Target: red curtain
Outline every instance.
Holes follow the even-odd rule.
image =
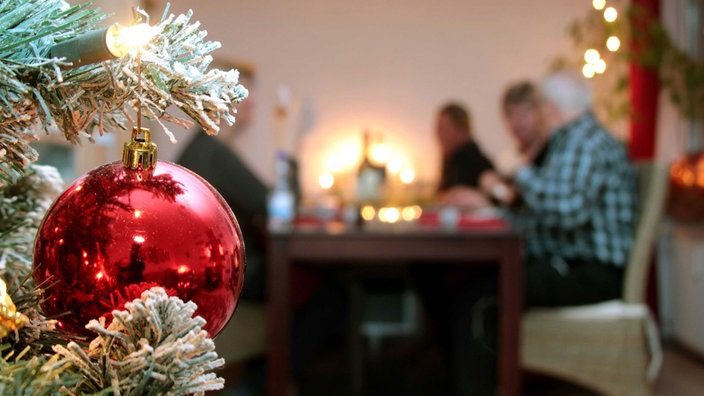
[[[630,158],[635,161],[642,160],[653,160],[655,155],[658,98],[659,84],[657,71],[651,68],[644,67],[636,63],[630,63],[630,94],[632,113],[630,122],[629,151]],[[639,13],[637,18],[633,18],[632,23],[633,29],[645,29],[653,19],[657,20],[660,16],[660,0],[632,0],[633,5],[640,8],[645,12]],[[657,280],[655,265],[651,265],[649,271],[645,299],[652,312],[658,317],[659,310]],[[636,53],[649,43],[645,40],[633,40],[630,44]],[[654,264],[654,256],[650,264]]]
[[[659,85],[657,71],[640,65],[633,62],[630,66],[630,96],[632,108],[632,114],[630,123],[629,147],[631,160],[646,160],[653,159],[655,154],[657,114],[657,108]],[[639,17],[633,19],[632,23],[635,30],[639,27],[644,28],[653,18],[657,19],[660,15],[660,0],[632,0],[634,6],[640,7],[645,13],[638,13]],[[640,40],[631,43],[632,49],[636,52],[649,43]]]

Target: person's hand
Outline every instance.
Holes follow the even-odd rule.
[[[485,195],[494,199],[502,205],[507,206],[511,205],[516,199],[517,193],[514,187],[502,179],[496,172],[490,171],[484,171],[480,177],[479,183],[481,189]]]
[[[440,198],[441,203],[443,204],[455,206],[462,209],[471,210],[482,208],[491,207],[492,205],[487,196],[478,189],[462,186],[457,186],[446,191]]]
[[[498,171],[503,177],[510,178],[514,177],[515,173],[523,166],[525,162],[523,158],[523,154],[519,152],[512,151],[510,152],[506,152],[501,154],[495,163]]]

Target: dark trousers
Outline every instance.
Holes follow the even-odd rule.
[[[497,310],[498,274],[496,266],[479,267],[470,273],[460,273],[458,269],[433,265],[418,265],[411,268],[411,277],[424,306],[426,313],[435,323],[437,339],[442,347],[452,383],[453,395],[492,395],[496,393],[497,341],[498,317]],[[613,266],[600,263],[576,262],[567,263],[559,259],[549,260],[526,260],[524,272],[524,304],[525,308],[567,306],[589,304],[621,297],[623,271]]]

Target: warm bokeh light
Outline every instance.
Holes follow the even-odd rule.
[[[390,148],[385,144],[376,144],[370,147],[370,153],[371,159],[374,163],[381,164],[386,164],[389,160],[391,153]]]
[[[606,42],[606,46],[608,50],[613,52],[617,51],[620,47],[621,43],[619,38],[615,36],[612,36],[608,38]]]
[[[415,172],[413,169],[409,168],[405,168],[401,170],[400,175],[400,179],[403,183],[408,184],[410,184],[415,178]]]
[[[380,209],[378,214],[380,222],[391,223],[395,223],[399,221],[400,217],[400,212],[398,208],[392,207],[385,207]]]
[[[593,65],[591,64],[585,64],[582,69],[582,72],[583,74],[586,78],[590,78],[594,77],[595,73],[595,69]]]
[[[603,59],[599,59],[593,66],[594,67],[594,71],[598,74],[601,74],[605,72],[606,68],[606,63]]]
[[[617,10],[613,7],[609,7],[604,10],[604,19],[608,22],[614,22],[617,18],[618,14]]]
[[[584,55],[584,59],[587,63],[592,64],[596,63],[600,58],[600,54],[598,50],[594,49],[589,49],[587,50],[586,50]]]
[[[318,181],[320,187],[324,189],[329,189],[333,186],[335,181],[334,176],[330,173],[324,173],[319,176]]]
[[[367,206],[363,206],[360,212],[360,214],[363,220],[368,221],[369,221],[373,220],[376,214],[376,212],[373,206],[365,205]]]
[[[604,0],[593,0],[592,4],[594,8],[594,9],[599,10],[605,9],[604,8],[607,2]]]
[[[142,214],[142,211],[140,210],[135,210],[134,213],[134,217],[136,218],[140,218]]]
[[[334,173],[341,173],[353,169],[358,162],[359,152],[356,146],[352,145],[341,145],[331,154],[325,159],[325,170]]]
[[[404,221],[411,221],[416,220],[421,217],[422,211],[421,206],[415,205],[413,206],[404,207],[401,212],[401,217],[402,217]]]
[[[326,159],[325,163],[325,167],[328,171],[333,172],[338,172],[342,171],[343,167],[341,158],[337,156],[331,156]]]
[[[141,244],[145,242],[145,238],[143,236],[137,235],[133,237],[133,241],[136,243],[137,243]]]
[[[390,173],[395,174],[399,173],[402,169],[404,162],[403,158],[398,157],[394,157],[389,160],[387,164],[387,169]]]
[[[704,157],[700,157],[676,162],[670,167],[670,175],[671,179],[677,186],[692,187],[704,188]]]

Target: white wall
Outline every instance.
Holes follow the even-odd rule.
[[[362,128],[371,127],[387,131],[387,141],[401,150],[411,159],[420,179],[435,179],[438,159],[432,128],[434,113],[439,106],[450,99],[464,102],[471,110],[478,140],[488,154],[494,157],[510,143],[503,126],[499,111],[500,95],[508,83],[525,78],[540,78],[554,57],[571,50],[565,28],[576,18],[584,16],[591,6],[589,0],[402,0],[268,0],[200,0],[196,2],[172,1],[172,12],[183,12],[191,7],[211,40],[221,41],[223,47],[215,54],[249,61],[257,67],[256,112],[254,123],[241,134],[238,146],[248,162],[265,178],[270,179],[274,146],[274,123],[272,114],[278,85],[287,84],[311,114],[300,154],[306,191],[311,191],[327,157],[342,141],[357,145]],[[119,15],[129,8],[130,1],[102,1],[94,2],[106,11],[117,10]],[[167,139],[160,139],[161,158],[169,160],[180,147],[168,147]],[[163,8],[152,16],[159,18]]]

